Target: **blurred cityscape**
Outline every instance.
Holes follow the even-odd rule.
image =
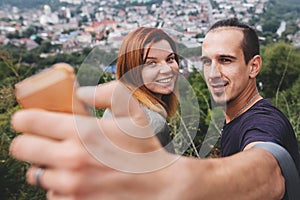
[[[245,22],[249,22],[254,15],[259,15],[265,11],[265,4],[269,0],[247,0],[243,1],[237,0],[215,0],[214,2],[218,4],[218,9],[213,9],[210,0],[175,0],[171,1],[161,0],[126,0],[122,1],[116,0],[58,0],[65,6],[61,6],[55,10],[46,4],[42,7],[26,9],[8,6],[2,6],[0,9],[0,19],[10,19],[8,20],[0,20],[0,44],[6,45],[10,43],[16,46],[21,45],[25,46],[27,50],[31,50],[39,46],[37,38],[43,41],[49,41],[53,45],[61,45],[60,52],[51,52],[51,54],[79,51],[86,47],[91,48],[98,46],[103,49],[109,50],[113,48],[118,49],[125,35],[136,27],[143,26],[160,27],[176,37],[177,42],[182,44],[187,48],[195,48],[200,47],[205,33],[210,25],[217,20],[230,17],[236,17]],[[289,36],[294,42],[294,46],[300,46],[300,34],[299,33]],[[14,38],[8,36],[16,33],[19,35],[27,31],[27,37]],[[283,20],[277,32],[280,36],[285,29],[285,22]],[[256,30],[262,30],[262,24],[255,24]],[[42,53],[41,57],[46,57],[50,55]],[[28,35],[30,29],[32,30],[32,34]],[[297,26],[300,27],[300,21]]]

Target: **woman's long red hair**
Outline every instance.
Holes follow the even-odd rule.
[[[140,102],[150,109],[154,110],[163,114],[169,117],[174,115],[177,109],[178,104],[178,100],[176,94],[177,89],[170,94],[161,96],[161,99],[158,98],[150,91],[144,86],[142,76],[142,68],[148,55],[144,55],[150,51],[145,51],[145,46],[149,44],[151,49],[151,44],[158,42],[162,40],[166,40],[170,45],[175,55],[175,59],[179,66],[179,60],[177,51],[177,47],[175,41],[166,33],[162,30],[157,28],[140,27],[126,36],[120,48],[117,64],[116,78],[124,83],[128,86],[134,86],[133,96]]]

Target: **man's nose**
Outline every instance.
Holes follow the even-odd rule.
[[[220,65],[218,63],[214,62],[213,61],[209,69],[209,73],[208,74],[210,78],[214,78],[219,77],[221,76],[220,69]]]

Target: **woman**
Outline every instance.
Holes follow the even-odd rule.
[[[162,144],[164,145],[168,143],[170,138],[165,137],[168,135],[164,134],[163,133],[166,127],[165,118],[173,116],[177,109],[178,102],[175,90],[179,67],[179,62],[176,44],[172,38],[161,29],[153,28],[140,27],[127,35],[120,48],[117,64],[116,79],[120,81],[129,88],[135,98],[141,105],[147,117],[153,131],[159,137]],[[111,117],[111,112],[107,109],[102,117]]]

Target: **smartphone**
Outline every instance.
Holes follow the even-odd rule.
[[[45,70],[44,70],[37,74],[27,78],[20,82],[15,85],[15,95],[18,102],[22,108],[32,108],[45,109],[51,111],[74,113],[75,114],[89,115],[88,108],[77,98],[75,94],[76,90],[79,86],[78,82],[77,82],[73,67],[66,63],[58,63]]]

